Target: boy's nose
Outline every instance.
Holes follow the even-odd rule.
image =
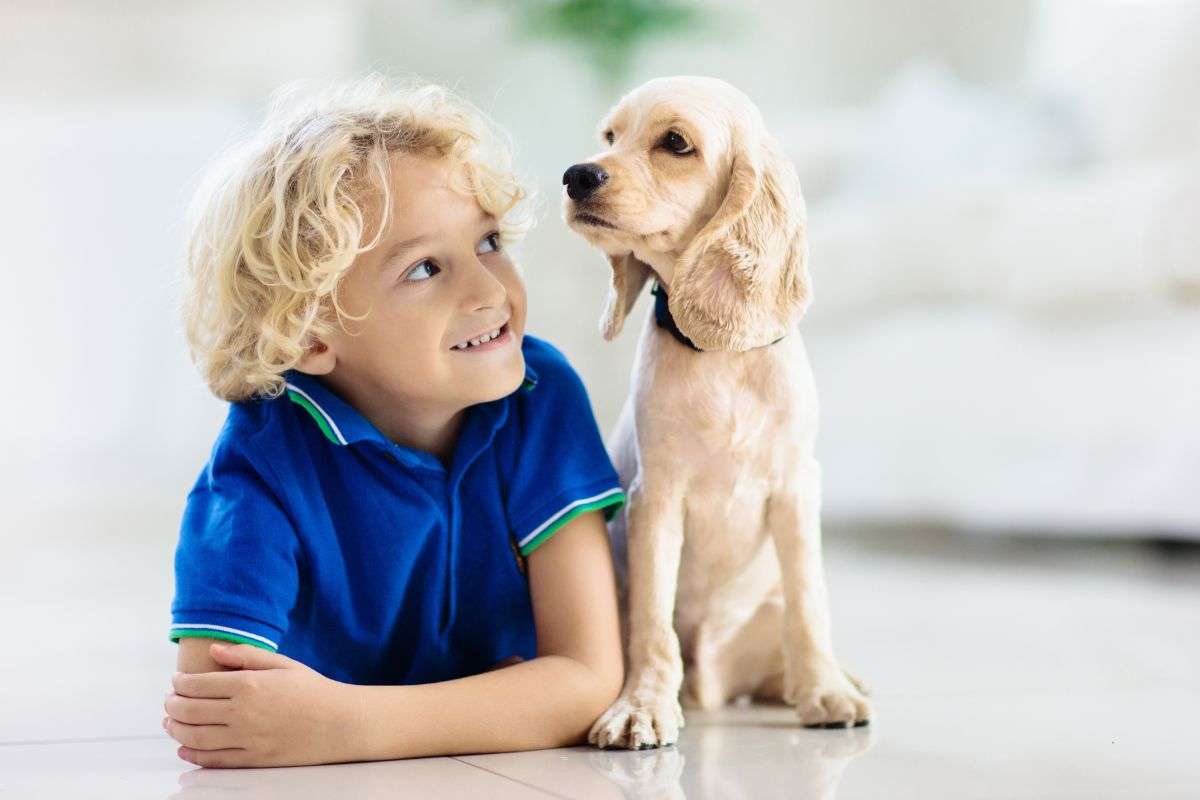
[[[604,169],[597,164],[591,163],[575,164],[567,169],[563,176],[563,184],[567,186],[567,192],[571,199],[578,201],[586,198],[608,179],[609,175]]]

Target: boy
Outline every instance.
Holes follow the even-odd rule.
[[[559,350],[525,333],[525,290],[506,245],[527,227],[506,152],[480,112],[435,86],[399,91],[375,75],[289,112],[278,102],[259,135],[237,151],[201,195],[189,255],[188,332],[194,355],[215,395],[231,402],[229,416],[186,505],[178,548],[171,637],[181,648],[163,723],[184,759],[203,766],[276,766],[551,747],[582,742],[591,723],[617,696],[623,677],[613,573],[604,520],[620,508],[625,498],[603,445],[582,384]]]

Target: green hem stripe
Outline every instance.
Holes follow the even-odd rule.
[[[329,440],[335,444],[340,445],[341,443],[334,434],[323,415],[304,397],[289,389],[287,392],[289,398],[295,403],[306,409],[316,422],[323,433]]]
[[[263,642],[235,634],[207,629],[177,628],[172,630],[169,635],[170,640],[177,643],[180,638],[188,637],[193,638],[210,638],[224,640],[242,644],[250,644],[275,653],[276,650]]]
[[[591,503],[575,507],[540,533],[537,537],[520,548],[521,554],[527,556],[554,533],[568,522],[582,514],[591,511],[605,508],[605,520],[609,521],[625,502],[626,498],[624,492],[618,492]]]

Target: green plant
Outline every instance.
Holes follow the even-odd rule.
[[[515,13],[514,29],[519,37],[577,44],[581,47],[601,82],[608,88],[624,85],[639,49],[654,40],[711,29],[711,14],[706,8],[668,0],[500,0]]]

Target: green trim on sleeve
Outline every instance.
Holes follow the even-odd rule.
[[[277,652],[274,648],[263,642],[235,634],[205,629],[176,628],[171,630],[169,634],[169,639],[176,644],[182,638],[188,637],[195,638],[209,638],[223,640],[241,644],[253,645],[271,652]]]
[[[537,537],[520,548],[521,556],[527,556],[557,531],[567,523],[582,514],[594,510],[605,509],[605,521],[610,520],[625,502],[627,496],[622,492],[617,492],[594,502],[575,507],[541,532]]]

